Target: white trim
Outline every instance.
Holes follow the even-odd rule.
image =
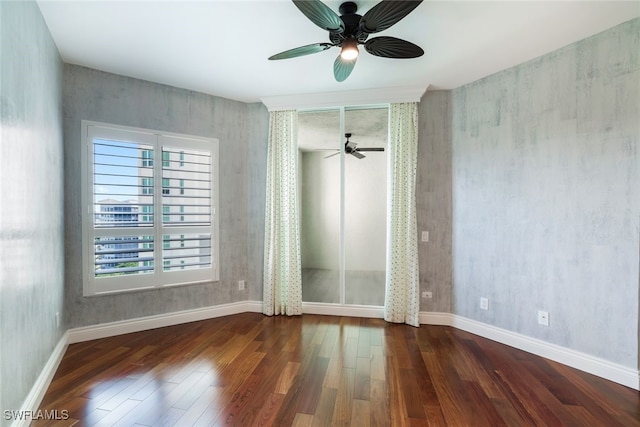
[[[452,326],[452,319],[453,315],[449,313],[437,312],[419,312],[419,323],[422,324],[435,325],[448,326]]]
[[[463,317],[448,313],[442,313],[420,312],[420,323],[425,324],[451,326],[474,334],[557,362],[623,385],[640,391],[640,371],[617,364],[594,356],[504,329]]]
[[[23,403],[20,409],[21,414],[32,413],[38,411],[43,398],[50,384],[67,349],[68,341],[68,331],[60,339],[35,382]],[[26,427],[30,425],[32,420],[26,417],[21,420],[16,420],[12,423],[12,427]]]
[[[640,371],[630,368],[593,356],[497,327],[449,313],[433,312],[420,312],[419,319],[421,324],[451,326],[569,366],[640,391]],[[262,312],[262,301],[243,301],[233,303],[115,322],[72,329],[68,331],[68,343],[73,343],[174,325],[246,312]],[[314,303],[303,303],[303,313],[323,315],[376,318],[384,318],[384,312],[382,307],[375,306]]]
[[[248,312],[262,313],[262,301],[242,301],[232,303],[102,324],[70,329],[60,339],[21,407],[21,411],[37,411],[69,344],[196,321]],[[451,326],[575,368],[640,391],[640,371],[617,364],[573,350],[490,325],[449,313],[435,312],[419,312],[420,324]],[[375,318],[384,318],[383,307],[376,306],[327,304],[321,303],[303,303],[303,313],[324,315]],[[29,426],[30,420],[15,420],[11,427]]]
[[[138,318],[76,328],[68,330],[69,344],[81,342],[158,328],[236,314],[255,311],[249,301],[238,302],[206,307]]]
[[[429,85],[425,84],[424,86],[407,86],[348,91],[317,93],[262,97],[260,101],[271,111],[285,110],[316,109],[339,107],[386,104],[400,102],[419,102],[422,96],[426,91]]]
[[[251,312],[262,313],[263,311],[263,302],[260,300],[254,300],[252,301],[250,300],[246,302],[247,304],[247,312]]]
[[[242,301],[239,302],[163,314],[82,327],[70,329],[67,334],[69,344],[114,336],[197,321],[247,312],[262,312],[262,301]],[[303,303],[303,313],[312,314],[357,317],[383,318],[383,308],[378,306],[329,304],[321,303]]]
[[[379,306],[353,305],[346,304],[310,303],[303,302],[303,313],[310,314],[355,317],[378,318],[384,318],[384,313],[383,308]]]

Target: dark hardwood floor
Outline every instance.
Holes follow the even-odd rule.
[[[386,323],[382,320],[310,315],[295,317],[267,317],[254,312],[236,315],[70,345],[44,398],[40,409],[69,411],[70,419],[56,422],[34,422],[34,425],[183,426],[253,425],[274,426],[603,426],[640,426],[640,392],[556,363],[450,327],[424,325],[419,328]]]

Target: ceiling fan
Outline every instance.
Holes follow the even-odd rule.
[[[341,52],[334,62],[334,77],[339,83],[347,79],[354,67],[359,53],[358,45],[364,45],[365,50],[372,55],[389,58],[415,58],[424,55],[423,49],[412,43],[395,37],[383,36],[367,39],[370,34],[377,33],[387,29],[401,20],[418,6],[423,0],[382,0],[362,16],[357,13],[357,4],[351,1],[342,3],[339,8],[340,16],[319,0],[292,0],[296,7],[309,19],[318,26],[328,31],[330,43],[316,43],[295,48],[270,56],[268,60],[276,60],[292,58],[307,55],[324,51],[332,47],[341,47]]]
[[[357,144],[348,140],[353,135],[350,133],[345,133],[345,136],[347,139],[345,143],[345,150],[344,150],[346,154],[350,154],[354,156],[359,159],[367,157],[360,152],[383,152],[385,148],[379,147],[375,147],[357,148]],[[338,152],[325,157],[325,159],[336,155],[341,154]]]

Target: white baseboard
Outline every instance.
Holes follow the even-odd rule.
[[[419,319],[422,324],[451,326],[555,361],[640,391],[640,371],[534,338],[449,313],[431,312],[420,312]],[[262,301],[244,301],[239,302],[153,316],[72,329],[66,334],[69,343],[73,343],[190,322],[246,312],[262,312]],[[358,317],[384,318],[383,307],[311,303],[303,303],[303,312],[311,314]]]
[[[68,331],[60,339],[35,382],[20,409],[20,415],[26,419],[17,419],[12,423],[12,427],[26,427],[30,425],[32,420],[25,415],[36,413],[49,386],[66,351],[68,343]]]
[[[448,326],[452,326],[452,323],[454,315],[449,313],[437,312],[419,312],[419,323],[422,324],[435,325]]]
[[[557,362],[592,374],[640,391],[640,371],[617,364],[603,359],[554,344],[524,335],[449,313],[430,313],[420,312],[420,324],[427,324],[451,326],[483,337]]]
[[[158,328],[246,312],[256,312],[261,313],[263,306],[262,301],[243,301],[238,302],[183,311],[113,322],[70,329],[68,333],[68,343],[70,344]],[[303,312],[308,314],[376,318],[383,318],[383,308],[378,306],[352,305],[345,305],[318,303],[303,303]]]
[[[384,318],[384,313],[383,308],[378,306],[352,305],[327,304],[325,303],[303,303],[302,307],[303,309],[303,313],[308,314],[328,315],[337,316],[357,317],[374,318]]]
[[[249,301],[238,302],[170,313],[126,320],[71,329],[68,331],[69,335],[69,344],[147,330],[224,316],[246,312],[251,312],[256,311],[255,304]],[[258,312],[261,312],[261,304]]]
[[[202,320],[247,312],[262,312],[262,301],[242,301],[233,303],[114,322],[70,329],[60,339],[22,406],[23,411],[37,411],[46,391],[69,344]],[[598,376],[640,391],[640,372],[602,359],[523,335],[449,313],[429,312],[420,312],[419,319],[421,324],[451,326],[540,356]],[[383,307],[327,304],[319,303],[303,303],[303,312],[309,314],[358,317],[384,318]],[[12,427],[29,426],[29,420],[17,421],[13,422]]]

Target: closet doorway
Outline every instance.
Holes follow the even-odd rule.
[[[384,306],[386,255],[386,224],[388,111],[386,107],[346,108],[317,111],[300,111],[298,117],[299,178],[302,284],[303,302],[376,306]],[[350,134],[348,146],[345,134]]]

